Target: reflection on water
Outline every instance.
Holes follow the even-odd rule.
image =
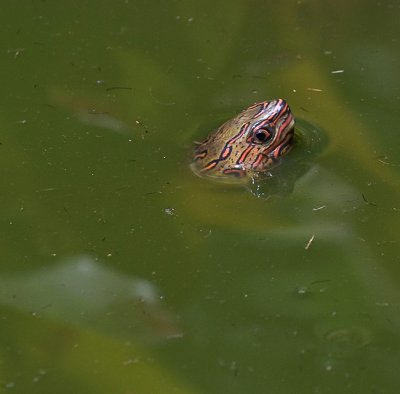
[[[330,352],[333,358],[345,358],[352,357],[357,351],[359,349],[371,343],[372,339],[371,334],[367,329],[360,327],[349,327],[330,331],[326,335],[326,340],[331,344],[332,348]]]
[[[73,324],[107,332],[114,335],[119,334],[136,341],[151,341],[181,337],[183,333],[178,327],[174,317],[162,306],[162,299],[154,285],[145,280],[125,276],[111,269],[89,256],[78,256],[62,261],[51,266],[31,272],[26,272],[17,276],[13,275],[8,276],[4,275],[0,278],[0,303],[4,305],[28,312],[37,317],[47,317],[67,322]]]

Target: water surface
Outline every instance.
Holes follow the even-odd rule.
[[[203,2],[85,1],[78,3],[35,1],[17,4],[5,0],[1,15],[3,33],[1,37],[3,102],[0,110],[2,175],[1,270],[1,392],[108,393],[112,392],[241,393],[395,393],[398,388],[400,307],[399,232],[400,199],[399,146],[399,6],[394,2],[373,2],[259,1]],[[277,97],[286,98],[299,122],[309,122],[324,131],[328,142],[290,188],[269,198],[258,198],[244,189],[210,183],[193,175],[187,165],[193,141],[202,139],[215,126],[255,102]]]

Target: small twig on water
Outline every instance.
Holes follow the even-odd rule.
[[[362,195],[362,197],[364,201],[365,202],[369,205],[373,206],[377,206],[377,204],[369,201],[365,196],[363,192]]]
[[[315,237],[315,235],[312,235],[311,237],[305,246],[305,248],[303,249],[307,250],[309,249]]]

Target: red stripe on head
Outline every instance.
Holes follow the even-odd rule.
[[[257,156],[255,161],[253,162],[252,167],[253,168],[255,169],[256,168],[264,161],[265,157],[262,153],[259,153]]]
[[[226,159],[230,155],[232,150],[232,146],[227,146],[224,150],[221,156],[221,159]]]
[[[214,160],[212,161],[205,166],[201,171],[208,171],[214,168],[215,168],[218,163],[218,161],[216,160]]]
[[[237,161],[238,165],[239,164],[243,163],[246,159],[246,158],[249,154],[254,148],[254,146],[251,146],[247,147],[243,153],[242,153],[240,157]]]
[[[225,174],[229,175],[233,175],[237,177],[244,177],[245,175],[245,171],[242,169],[226,169],[222,172]]]
[[[205,158],[207,155],[207,151],[205,150],[206,151],[199,152],[199,153],[194,155],[194,160],[197,160]]]

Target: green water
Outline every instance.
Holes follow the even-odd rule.
[[[8,0],[2,2],[0,142],[1,160],[0,393],[397,393],[400,382],[400,276],[399,227],[400,219],[399,122],[400,10],[397,2],[239,1],[111,1],[51,2],[43,0],[15,2]],[[203,138],[212,128],[254,102],[276,97],[286,98],[298,120],[316,125],[325,133],[329,143],[315,158],[290,191],[268,198],[257,198],[244,189],[215,185],[190,174],[187,160],[193,141]]]

